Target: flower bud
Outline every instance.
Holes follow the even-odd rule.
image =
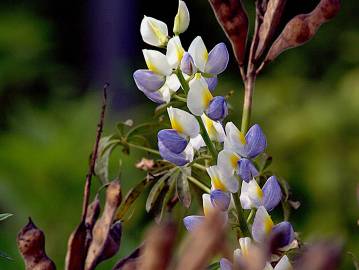
[[[175,17],[173,31],[176,35],[180,34],[186,31],[189,25],[190,19],[190,17],[188,9],[185,3],[185,2],[180,0],[179,2],[178,11]]]
[[[168,40],[168,32],[167,25],[163,22],[153,18],[145,16],[142,21],[141,23],[140,30],[143,41],[151,45],[158,47],[162,47],[166,45]]]
[[[162,87],[166,80],[165,76],[154,73],[153,71],[141,69],[134,72],[133,76],[137,87],[142,91],[147,91],[152,92],[156,91]]]
[[[186,147],[188,143],[186,139],[180,135],[179,134],[176,130],[172,129],[163,129],[165,130],[160,130],[158,133],[158,141],[162,142],[164,146],[172,152],[176,154],[183,152]]]
[[[182,58],[180,67],[183,73],[184,73],[190,76],[196,73],[197,71],[197,69],[195,65],[194,64],[193,58],[191,56],[188,52],[185,52]]]
[[[222,96],[215,96],[210,102],[207,109],[206,110],[206,115],[211,119],[215,121],[223,120],[228,114],[228,106],[226,101],[224,97]]]

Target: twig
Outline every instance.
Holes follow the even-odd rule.
[[[93,149],[90,163],[87,175],[86,174],[86,179],[83,198],[82,216],[81,221],[85,220],[87,214],[88,204],[89,204],[90,192],[92,176],[94,175],[94,169],[97,157],[98,151],[99,143],[103,129],[105,113],[106,109],[107,101],[107,89],[109,85],[110,84],[106,83],[103,88],[103,99],[102,106],[99,123],[98,123],[97,127],[96,140]]]

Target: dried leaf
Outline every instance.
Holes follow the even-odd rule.
[[[108,165],[109,163],[109,158],[111,154],[111,153],[117,144],[117,141],[112,139],[113,136],[105,136],[107,137],[102,137],[99,143],[98,154],[97,159],[95,165],[95,175],[99,177],[103,184],[108,183],[109,181],[108,173],[109,171]]]
[[[189,270],[205,269],[209,261],[216,253],[220,251],[224,244],[224,223],[223,216],[219,215],[218,213],[213,211],[206,218],[204,223],[200,225],[190,234],[185,246],[183,248],[183,253],[179,262],[175,269],[180,270],[184,269]]]
[[[142,245],[138,247],[133,251],[126,257],[122,259],[118,262],[116,264],[113,268],[112,270],[123,270],[126,265],[132,262],[137,261],[137,260],[140,255],[141,248],[142,250],[144,246],[142,243]]]
[[[266,11],[264,14],[263,21],[259,29],[259,38],[257,48],[255,55],[255,59],[258,59],[267,48],[280,22],[282,15],[286,2],[286,0],[269,0],[267,6]]]
[[[227,36],[231,43],[236,59],[240,66],[242,66],[244,62],[247,37],[248,33],[248,17],[245,9],[241,1],[241,0],[234,1],[232,0],[209,0],[213,10],[219,23],[222,27]]]
[[[189,168],[185,168],[181,170],[178,176],[176,181],[176,185],[177,195],[182,204],[187,208],[189,208],[191,204],[191,194],[190,187],[188,181],[188,175],[190,175],[190,172],[187,171],[191,169]]]
[[[118,181],[114,181],[107,187],[106,197],[106,201],[105,205],[104,210],[100,219],[96,223],[93,229],[93,238],[88,251],[85,263],[85,270],[93,270],[99,262],[102,255],[104,251],[109,234],[116,211],[121,202],[121,190],[120,185]]]
[[[310,40],[314,36],[321,25],[326,22],[333,18],[338,12],[340,8],[340,0],[321,0],[317,6],[311,13],[307,14],[302,14],[295,17],[286,25],[284,29],[280,35],[276,40],[270,49],[263,64],[265,64],[272,61],[280,54],[285,50],[299,46]]]
[[[159,226],[152,227],[148,232],[146,238],[145,245],[140,258],[139,265],[138,269],[145,270],[166,270],[171,259],[172,251],[174,244],[176,236],[176,227],[174,223],[167,223]]]
[[[23,257],[25,262],[25,266],[26,270],[55,270],[56,267],[52,260],[46,255],[45,248],[45,235],[41,230],[37,228],[29,217],[29,222],[19,233],[17,237],[17,244],[20,252]]]
[[[100,257],[98,262],[100,262],[108,259],[114,256],[118,251],[120,247],[121,240],[122,234],[122,223],[120,222],[115,222],[111,227],[109,235],[106,241],[106,243],[103,251]]]
[[[155,221],[159,224],[162,220],[166,211],[167,209],[168,211],[168,206],[174,194],[174,192],[176,185],[176,180],[178,176],[179,172],[180,171],[175,171],[172,175],[168,181],[168,189],[167,191],[163,193],[163,200],[160,200],[158,201],[159,205],[158,209],[162,210],[157,214],[155,213],[156,216]]]
[[[136,163],[135,167],[141,170],[148,171],[153,169],[155,164],[154,160],[152,159],[150,159],[142,158],[140,162]]]
[[[140,195],[146,187],[156,179],[156,178],[151,175],[148,174],[146,177],[133,188],[127,193],[124,200],[120,206],[117,213],[116,219],[118,220],[122,220],[125,215],[127,211],[132,205]]]

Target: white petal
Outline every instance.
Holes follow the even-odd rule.
[[[248,186],[248,195],[254,207],[258,208],[258,207],[262,205],[263,198],[263,194],[262,190],[255,179],[253,179],[249,181]]]
[[[240,198],[240,201],[243,209],[252,209],[253,207],[253,205],[249,197],[248,191],[249,187],[249,184],[247,182],[243,181],[242,182]]]
[[[161,95],[164,102],[169,103],[171,98],[171,93],[169,88],[165,83],[165,85],[161,87],[158,91]]]
[[[187,160],[190,162],[192,162],[194,157],[194,150],[192,145],[190,144],[188,144],[184,151],[186,159]]]
[[[195,137],[199,134],[200,130],[199,124],[194,116],[187,112],[176,108],[170,107],[167,110],[168,112],[172,127],[174,129],[186,136],[193,138]]]
[[[284,255],[277,264],[274,269],[275,270],[289,270],[293,269],[293,268],[287,256],[285,255]]]
[[[211,194],[203,194],[202,197],[203,203],[203,207],[204,215],[208,215],[214,208],[211,202],[210,195]]]
[[[234,151],[237,153],[243,153],[243,149],[246,143],[245,137],[243,133],[232,123],[234,122],[228,122],[225,127],[226,135],[227,138],[229,143]]]
[[[200,74],[198,72],[195,76],[195,78],[191,80],[189,84],[190,88],[187,98],[187,106],[190,111],[195,115],[200,116],[204,113],[205,109],[208,107],[209,103],[213,98],[212,94],[211,93],[208,88],[207,84]]]
[[[190,139],[190,144],[193,146],[194,150],[198,150],[202,147],[205,147],[206,145],[201,135],[200,134],[195,137]]]
[[[182,59],[184,52],[184,50],[181,44],[181,42],[178,36],[174,36],[176,37],[171,38],[168,43],[167,46],[167,50],[166,54],[167,60],[172,69],[176,69],[179,65]]]
[[[190,21],[190,15],[187,7],[184,1],[179,1],[179,5],[177,14],[174,21],[174,25],[173,32],[178,35],[186,31],[189,25]]]
[[[154,46],[161,47],[165,45],[167,43],[168,39],[168,32],[167,25],[163,22],[154,18],[145,16],[142,21],[141,24],[140,29],[141,35],[144,41],[145,42],[149,44]]]
[[[267,262],[263,270],[273,270],[273,268],[269,262]]]
[[[219,152],[217,160],[217,164],[226,174],[231,175],[237,170],[238,164],[240,157],[233,152],[226,150],[221,150],[223,151]]]
[[[143,49],[143,53],[148,69],[158,74],[164,75],[167,76],[171,74],[172,70],[167,61],[167,59],[165,55],[158,51],[154,50],[149,50]]]
[[[177,91],[180,87],[180,82],[176,74],[171,74],[171,75],[166,77],[166,81],[165,83],[168,87],[172,93]]]
[[[205,114],[202,114],[201,117],[206,129],[209,136],[211,140],[219,142],[223,142],[225,136],[223,127],[221,123],[214,121],[206,116]]]
[[[208,57],[208,52],[204,43],[201,37],[199,36],[197,36],[192,42],[190,46],[188,51],[192,57],[196,66],[200,71],[204,72],[206,63],[207,63]]]
[[[266,239],[269,235],[274,225],[272,220],[265,208],[262,206],[260,206],[257,211],[253,222],[252,229],[252,235],[254,240],[258,242],[261,242]]]
[[[211,166],[207,168],[207,171],[211,179],[211,182],[212,188],[217,189],[224,191],[228,191],[232,193],[237,192],[239,185],[237,178],[235,176],[227,175],[223,170],[222,172],[221,168],[216,165],[215,166]]]
[[[251,238],[247,237],[243,237],[239,239],[240,248],[243,256],[247,256],[249,253],[250,248],[252,244],[252,242]]]

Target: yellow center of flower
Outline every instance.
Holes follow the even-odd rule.
[[[212,183],[215,189],[218,189],[223,191],[227,191],[227,190],[222,181],[216,176],[216,178],[215,176],[212,180]]]

